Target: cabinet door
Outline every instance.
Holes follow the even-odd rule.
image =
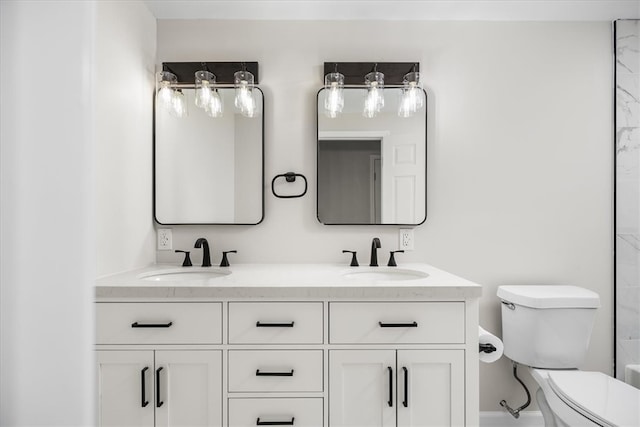
[[[396,426],[396,390],[395,386],[396,362],[396,350],[330,350],[329,355],[329,426],[334,427],[343,426],[360,427]]]
[[[97,351],[98,416],[98,426],[127,426],[152,427],[154,423],[153,360],[153,351]]]
[[[170,351],[158,350],[155,354],[155,369],[153,374],[155,379],[156,395],[153,405],[156,409],[156,423],[157,427],[196,426],[221,426],[222,420],[222,370],[221,351],[180,350]]]
[[[464,350],[398,350],[398,427],[457,426],[464,426]]]

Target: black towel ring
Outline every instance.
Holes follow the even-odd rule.
[[[307,193],[308,185],[307,178],[302,174],[292,172],[288,172],[283,174],[279,174],[274,177],[271,183],[272,192],[275,197],[282,198],[298,198],[303,196]],[[291,183],[296,181],[296,177],[301,177],[304,181],[304,190],[301,194],[293,195],[281,195],[276,193],[274,186],[276,179],[284,177],[287,182]]]

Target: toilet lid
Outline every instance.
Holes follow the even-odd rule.
[[[608,426],[640,426],[640,390],[620,381],[599,372],[575,371],[550,371],[549,376],[551,388],[563,401],[579,413],[601,425]]]

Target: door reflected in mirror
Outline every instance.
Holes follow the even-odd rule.
[[[195,89],[182,89],[188,110],[188,117],[176,118],[165,109],[155,106],[154,160],[154,213],[156,221],[161,224],[257,224],[263,219],[263,93],[256,87],[253,91],[256,102],[256,112],[254,117],[245,117],[234,106],[235,89],[231,88],[219,88],[224,110],[223,117],[210,118],[204,110],[195,106]]]
[[[325,114],[324,107],[325,88],[319,91],[317,102],[317,175],[317,217],[320,222],[327,225],[352,224],[377,224],[420,225],[426,218],[426,105],[410,117],[399,117],[398,112],[401,96],[401,88],[388,88],[384,90],[385,104],[381,112],[372,118],[363,117],[363,106],[367,89],[355,88],[344,88],[344,111],[333,118]]]

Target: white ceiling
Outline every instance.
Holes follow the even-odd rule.
[[[148,7],[157,19],[288,20],[472,20],[495,21],[608,21],[624,18],[640,18],[640,0],[380,0],[182,0],[144,0]]]

